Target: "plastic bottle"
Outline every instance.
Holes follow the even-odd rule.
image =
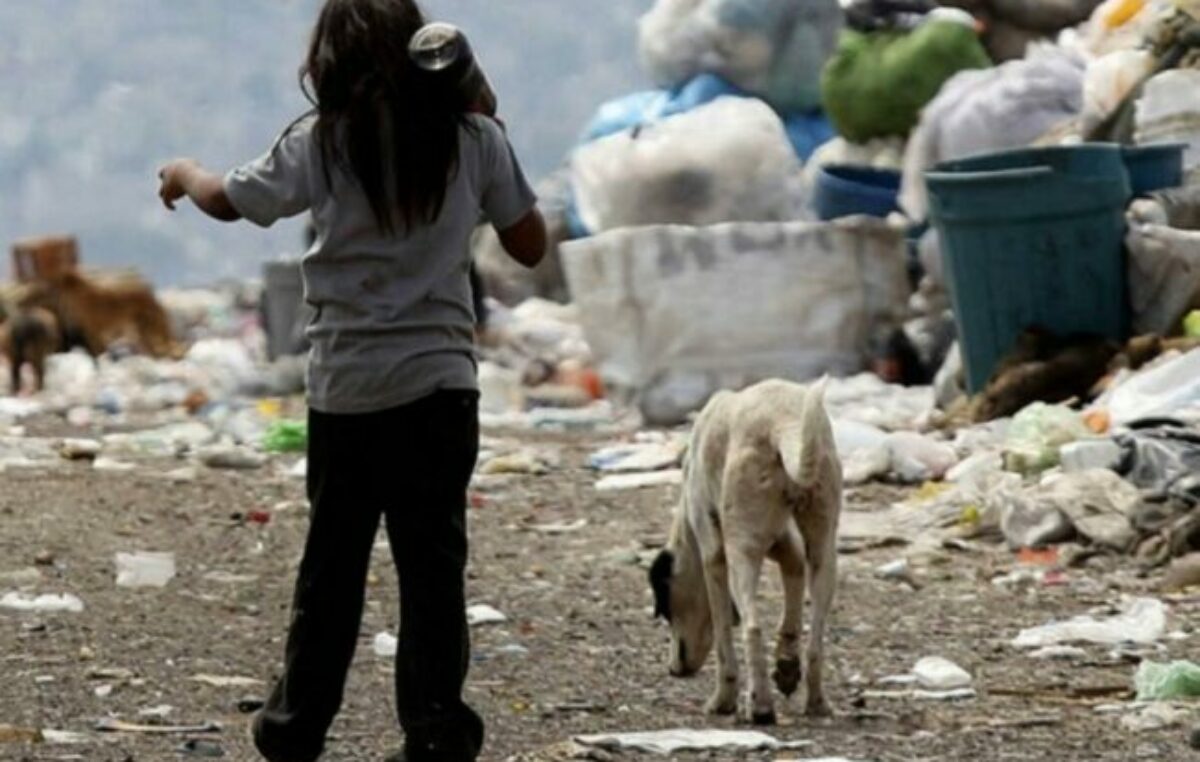
[[[498,99],[486,75],[480,66],[469,41],[464,33],[452,24],[436,22],[427,25],[417,32],[410,43],[409,52],[411,59],[418,68],[430,74],[444,79],[448,86],[458,90],[470,110],[490,116],[496,116],[498,109]]]

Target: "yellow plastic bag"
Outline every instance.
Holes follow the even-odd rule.
[[[1144,10],[1147,4],[1147,0],[1123,0],[1106,13],[1103,24],[1110,30],[1118,29],[1132,20]]]

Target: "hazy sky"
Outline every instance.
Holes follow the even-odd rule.
[[[295,77],[320,0],[3,0],[0,4],[0,242],[6,248],[17,237],[66,231],[79,236],[87,264],[138,267],[160,283],[201,284],[221,277],[256,275],[263,260],[297,251],[301,233],[294,223],[265,232],[247,225],[226,226],[202,220],[192,209],[171,215],[162,210],[155,195],[155,168],[165,159],[188,154],[221,171],[264,152],[282,127],[305,108]],[[644,86],[636,62],[636,20],[651,0],[426,0],[424,7],[434,17],[454,21],[467,28],[497,88],[516,148],[534,177],[555,168],[597,104],[606,99]]]

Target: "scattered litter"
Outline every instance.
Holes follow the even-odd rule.
[[[30,744],[41,743],[44,739],[43,732],[38,729],[18,727],[6,725],[0,725],[0,744],[8,743],[17,744]]]
[[[103,684],[95,687],[93,690],[94,695],[99,698],[106,698],[113,693],[114,687],[110,684]]]
[[[97,457],[93,463],[93,469],[100,472],[119,473],[126,473],[134,471],[136,469],[135,465],[111,458],[103,457]]]
[[[84,605],[82,600],[72,594],[32,596],[20,593],[7,593],[0,601],[0,608],[23,612],[52,613],[60,612],[79,613],[84,610]]]
[[[662,486],[678,486],[683,484],[683,470],[669,470],[649,473],[631,474],[618,474],[605,477],[599,480],[595,485],[597,490],[602,492],[634,490],[638,489]]]
[[[1200,665],[1186,661],[1176,661],[1169,664],[1163,664],[1150,661],[1143,661],[1136,672],[1135,681],[1138,701],[1166,701],[1200,697]]]
[[[308,428],[306,423],[301,421],[277,421],[269,427],[263,439],[263,449],[272,453],[296,453],[303,452],[307,449],[308,441]]]
[[[476,605],[468,607],[467,612],[468,624],[471,626],[476,626],[505,623],[509,620],[503,613],[492,607],[487,605]]]
[[[1179,726],[1192,717],[1192,711],[1186,708],[1177,707],[1167,703],[1155,703],[1140,708],[1136,713],[1128,714],[1121,718],[1121,724],[1124,729],[1135,733],[1148,732]]]
[[[176,575],[176,565],[174,553],[116,553],[117,586],[125,588],[165,587]]]
[[[1122,457],[1121,447],[1115,442],[1109,439],[1090,439],[1069,443],[1063,446],[1060,451],[1063,469],[1069,473],[1097,469],[1106,469],[1115,470],[1120,464]]]
[[[212,469],[237,470],[253,470],[261,468],[266,462],[264,457],[244,447],[217,446],[201,450],[199,454],[200,463]]]
[[[615,446],[603,449],[593,454],[589,460],[589,465],[592,469],[605,473],[639,473],[650,472],[679,467],[685,447],[680,444],[647,443]]]
[[[199,473],[195,468],[189,467],[183,467],[178,469],[172,470],[163,475],[170,481],[177,484],[191,483],[196,481],[199,477]]]
[[[105,718],[98,721],[95,727],[97,731],[109,733],[125,733],[159,735],[178,735],[214,733],[220,732],[221,726],[216,723],[209,723],[193,725],[151,725],[132,723],[113,718]]]
[[[1200,553],[1191,553],[1174,561],[1168,570],[1162,585],[1163,589],[1170,592],[1183,590],[1200,585]]]
[[[942,691],[934,691],[921,689],[884,691],[880,690],[869,690],[862,693],[862,697],[869,699],[896,700],[947,701],[962,701],[977,698],[977,693],[972,687]]]
[[[381,658],[394,658],[398,652],[398,640],[394,635],[385,632],[377,634],[373,642],[373,648],[376,655]]]
[[[138,713],[138,717],[155,718],[161,719],[165,718],[175,711],[175,707],[167,704],[164,704],[142,709]]]
[[[259,579],[258,575],[241,575],[218,570],[204,574],[202,579],[209,582],[233,585],[254,583]]]
[[[251,687],[263,685],[263,681],[258,679],[238,676],[220,676],[204,674],[200,674],[189,678],[192,681],[219,688],[234,687]]]
[[[532,531],[543,534],[552,535],[559,535],[577,532],[587,527],[590,523],[585,519],[580,519],[574,522],[537,525],[531,527]]]
[[[489,476],[511,474],[540,476],[549,473],[549,469],[546,463],[535,454],[528,452],[521,452],[512,454],[498,456],[491,459],[482,465],[479,470],[480,474]]]
[[[88,743],[91,741],[90,737],[86,734],[76,732],[47,729],[41,731],[43,743],[54,745],[78,745]]]
[[[42,581],[42,573],[36,568],[30,567],[7,572],[0,572],[0,583],[18,586],[35,585]]]
[[[927,657],[918,661],[912,670],[917,682],[921,688],[931,691],[950,691],[969,687],[972,683],[972,678],[970,674],[956,664],[942,657]]]
[[[1047,646],[1028,653],[1029,658],[1043,660],[1083,660],[1088,658],[1088,653],[1082,648],[1071,646]]]
[[[782,751],[801,749],[812,745],[811,741],[783,742],[763,733],[754,731],[706,730],[681,730],[582,736],[575,739],[577,743],[610,751],[632,751],[666,756],[684,752],[720,751],[727,752]]]
[[[1030,405],[1015,416],[1009,428],[1005,446],[1005,465],[1008,470],[1020,473],[1037,473],[1059,465],[1061,461],[1061,448],[1065,445],[1091,436],[1091,432],[1084,423],[1079,413],[1064,406],[1052,405],[1038,402]]]
[[[84,439],[67,439],[62,442],[60,450],[61,455],[68,460],[80,460],[95,459],[100,453],[102,449],[102,444],[96,440]]]
[[[1013,640],[1013,646],[1019,648],[1039,648],[1056,645],[1082,642],[1113,646],[1128,643],[1143,645],[1152,645],[1162,638],[1166,629],[1167,606],[1157,599],[1138,598],[1130,602],[1119,615],[1103,620],[1098,620],[1090,616],[1082,616],[1063,622],[1053,623],[1024,630]]]
[[[218,744],[214,742],[194,739],[189,739],[178,747],[177,751],[180,755],[207,758],[217,758],[224,757],[225,753],[222,747]]]
[[[303,479],[307,477],[308,463],[307,458],[303,458],[287,471],[289,477],[299,479]]]

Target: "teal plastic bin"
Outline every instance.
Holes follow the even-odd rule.
[[[1131,198],[1130,180],[1119,145],[1087,144],[1079,146],[1009,151],[944,163],[926,174],[932,221],[938,231],[961,340],[969,391],[981,392],[1022,332],[1034,326],[1061,336],[1085,334],[1123,340],[1129,333],[1129,312],[1124,248],[1125,210]]]

